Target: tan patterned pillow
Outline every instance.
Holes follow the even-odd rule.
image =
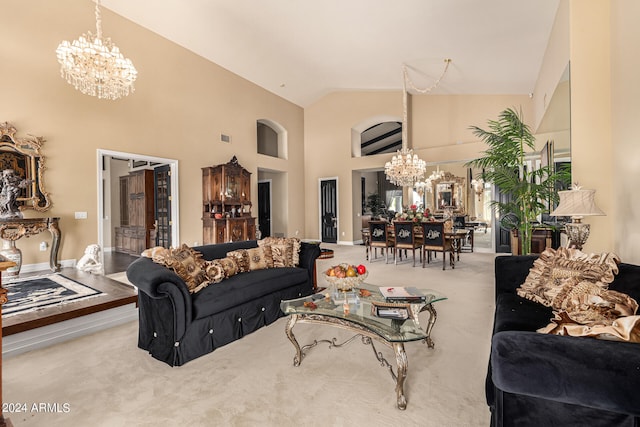
[[[550,307],[559,308],[555,306],[563,298],[557,298],[561,292],[566,292],[575,282],[575,278],[578,282],[587,281],[605,290],[613,280],[618,271],[619,258],[614,254],[610,253],[596,254],[586,254],[577,249],[569,248],[560,248],[556,250],[547,248],[534,263],[525,281],[517,290],[518,295]]]
[[[266,245],[255,248],[245,249],[241,249],[227,253],[227,257],[233,257],[236,261],[239,267],[240,272],[245,272],[262,269],[273,268],[274,264],[272,255],[271,246]]]
[[[186,284],[191,294],[200,289],[202,284],[208,281],[205,269],[205,262],[202,258],[202,254],[194,250],[185,244],[183,244],[178,248],[173,248],[166,251],[157,251],[153,257],[153,261],[171,268]]]
[[[166,257],[170,253],[169,250],[161,246],[154,246],[156,247],[149,248],[144,250],[141,254],[142,257],[151,258],[159,257],[160,258]]]
[[[208,278],[211,283],[218,283],[222,281],[222,280],[226,278],[225,270],[222,264],[217,260],[205,261],[205,268],[206,274]]]
[[[248,253],[246,249],[238,249],[240,250],[231,251],[227,253],[227,257],[235,260],[237,267],[237,273],[241,273],[250,271],[250,258]]]
[[[271,237],[267,237],[258,241],[258,247],[271,246],[274,264],[274,267],[296,267],[299,263],[299,254],[301,247],[301,241],[297,238]]]
[[[566,286],[554,302],[560,309],[554,312],[554,317],[547,326],[538,330],[538,332],[562,335],[598,337],[636,342],[640,341],[640,316],[637,316],[638,304],[633,298],[623,293],[603,288],[602,284],[594,283],[571,278],[566,280]]]
[[[222,266],[224,273],[224,278],[228,278],[240,272],[236,260],[236,258],[232,257],[227,257],[215,260]]]

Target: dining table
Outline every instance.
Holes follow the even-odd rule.
[[[460,255],[464,242],[468,235],[470,230],[463,228],[454,228],[448,231],[445,231],[445,238],[451,240],[452,245],[451,246],[458,262],[460,259]],[[361,229],[363,243],[366,249],[365,259],[369,261],[370,252],[369,247],[370,233],[368,228]],[[415,238],[419,241],[423,240],[422,228],[418,222],[414,228],[415,234]],[[395,241],[395,231],[392,222],[387,225],[388,236],[391,240]]]

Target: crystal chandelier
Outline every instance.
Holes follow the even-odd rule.
[[[472,187],[473,186],[475,194],[478,196],[478,201],[481,201],[481,195],[482,195],[484,191],[484,187],[485,181],[481,178],[477,179],[473,179],[471,182]]]
[[[407,82],[416,91],[423,94],[429,92],[439,85],[438,84],[446,72],[451,61],[449,58],[445,60],[446,65],[442,74],[430,88],[424,89],[419,89],[415,87],[409,79],[406,65],[403,64],[403,113],[402,136],[402,148],[394,155],[390,161],[385,163],[385,173],[387,180],[396,185],[401,186],[414,186],[415,183],[420,181],[426,172],[426,162],[418,158],[417,154],[414,154],[412,149],[408,149],[408,133]]]
[[[420,181],[416,182],[414,186],[415,186],[419,193],[421,195],[425,188],[430,193],[433,189],[433,182],[443,179],[445,175],[445,171],[440,171],[437,165],[437,169],[431,173],[429,177],[427,177],[424,181]]]
[[[78,90],[85,94],[103,99],[115,100],[128,95],[134,91],[134,82],[137,76],[137,72],[131,61],[120,53],[118,47],[113,44],[109,38],[103,39],[102,34],[99,0],[96,0],[95,14],[96,18],[96,36],[89,31],[72,42],[62,41],[56,50],[58,61],[61,65],[61,76]]]
[[[400,150],[398,150],[397,154],[393,156],[391,161],[385,164],[385,173],[389,181],[394,184],[400,186],[411,186],[422,177],[423,177],[426,169],[426,165],[425,161],[418,158],[417,154],[413,154],[413,150],[404,147]]]

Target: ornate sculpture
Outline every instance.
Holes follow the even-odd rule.
[[[100,246],[96,244],[92,244],[86,247],[83,257],[81,257],[76,266],[77,269],[86,272],[98,274],[103,274],[103,266],[100,260]]]
[[[15,174],[14,169],[6,169],[2,171],[2,175],[0,181],[0,219],[4,219],[23,218],[23,215],[19,208],[17,200],[21,190],[31,184],[32,180],[23,178]]]

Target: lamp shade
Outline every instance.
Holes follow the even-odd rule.
[[[568,216],[577,217],[601,215],[606,215],[603,211],[597,207],[594,200],[595,194],[595,190],[589,190],[578,189],[574,190],[559,191],[558,193],[560,200],[559,204],[555,210],[549,215],[554,216]]]

